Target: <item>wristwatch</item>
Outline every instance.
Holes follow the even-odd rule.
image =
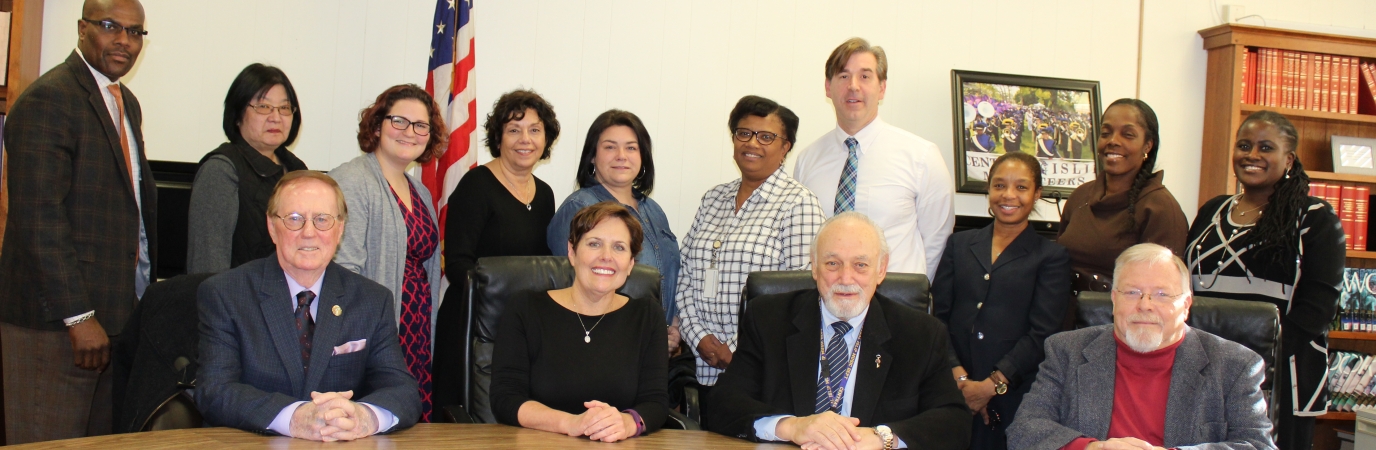
[[[883,450],[891,450],[895,448],[895,438],[890,428],[885,425],[876,425],[874,428],[876,434],[880,437],[883,442]]]
[[[1000,377],[996,380],[991,373],[990,379],[994,380],[995,386],[995,395],[1005,395],[1008,389],[1008,384],[1001,379],[1004,377]],[[997,371],[994,372],[997,373]]]

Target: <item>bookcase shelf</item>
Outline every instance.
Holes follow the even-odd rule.
[[[1333,121],[1348,122],[1367,124],[1376,124],[1376,115],[1327,112],[1301,109],[1267,106],[1252,104],[1240,104],[1241,119],[1247,115],[1262,110],[1268,110],[1276,112],[1292,119],[1298,117]]]
[[[1323,171],[1311,170],[1306,169],[1306,173],[1311,180],[1322,181],[1332,181],[1358,183],[1376,185],[1376,176],[1353,174],[1343,174]]]
[[[1333,331],[1329,331],[1329,339],[1357,340],[1366,341],[1376,341],[1376,333],[1370,332]]]
[[[1331,411],[1317,417],[1318,420],[1346,421],[1350,422],[1354,422],[1356,418],[1356,412],[1345,412]]]

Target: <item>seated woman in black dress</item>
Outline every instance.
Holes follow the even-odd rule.
[[[1044,357],[1044,340],[1058,329],[1068,303],[1071,282],[1070,255],[1066,248],[1038,235],[1027,221],[1041,195],[1042,170],[1036,158],[1021,152],[1002,155],[991,166],[987,199],[994,222],[985,228],[957,233],[948,240],[933,282],[934,315],[947,324],[953,349],[950,366],[971,410],[975,414],[971,449],[1006,449],[1005,427],[1012,422],[1024,395],[1029,391]]]
[[[511,298],[499,323],[493,357],[491,400],[494,414],[500,423],[612,442],[658,430],[667,417],[667,354],[663,351],[667,336],[662,306],[647,299],[631,299],[616,293],[633,269],[644,235],[632,213],[615,201],[592,204],[575,215],[570,226],[568,257],[575,271],[572,287]]]

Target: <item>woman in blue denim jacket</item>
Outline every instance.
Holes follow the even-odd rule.
[[[668,326],[668,350],[671,355],[679,348],[680,337],[675,298],[680,261],[677,238],[670,229],[667,217],[662,209],[649,195],[653,187],[655,172],[651,151],[651,138],[640,119],[631,112],[613,109],[603,113],[594,120],[587,134],[577,173],[577,179],[580,189],[567,197],[559,207],[547,230],[547,243],[554,256],[566,255],[571,218],[582,208],[604,201],[616,201],[628,207],[637,217],[644,231],[643,247],[635,261],[658,268],[661,275],[661,298]]]

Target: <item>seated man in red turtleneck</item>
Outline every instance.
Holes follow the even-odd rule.
[[[1259,355],[1238,344],[1185,325],[1192,302],[1187,267],[1166,248],[1155,244],[1140,244],[1127,249],[1115,262],[1113,300],[1114,324],[1092,327],[1054,335],[1046,340],[1046,358],[1008,433],[1010,449],[1116,450],[1206,447],[1210,449],[1276,449],[1270,437],[1271,426],[1260,389],[1264,364]]]

